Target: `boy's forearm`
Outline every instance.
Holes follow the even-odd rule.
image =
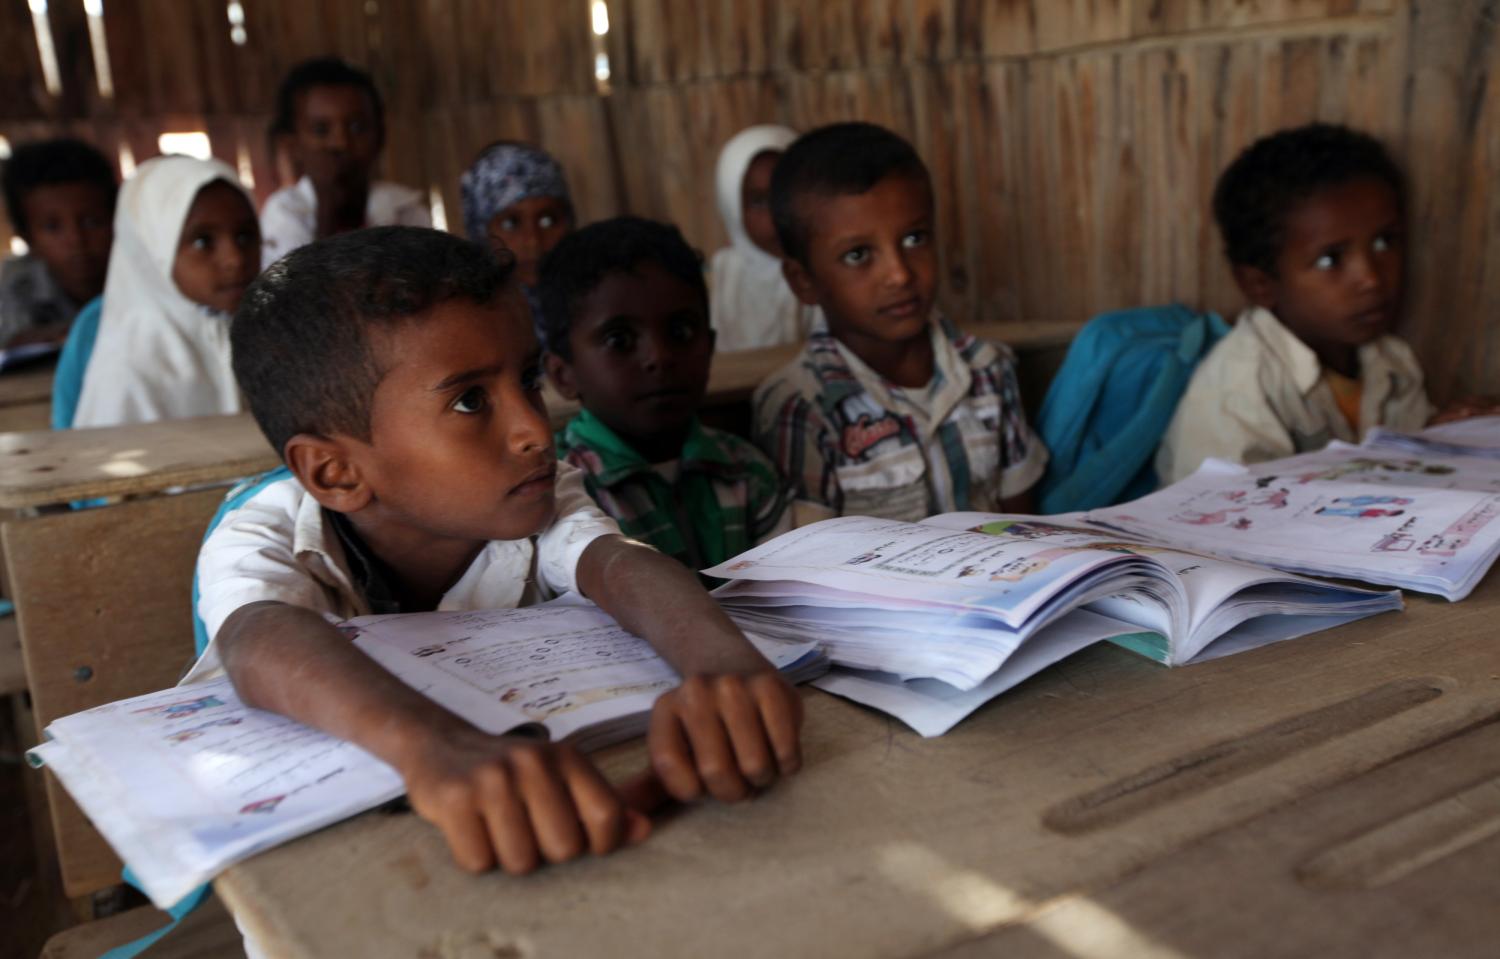
[[[225,669],[245,704],[276,712],[356,744],[401,770],[426,748],[432,738],[473,728],[385,671],[314,611],[281,603],[265,602],[243,606],[227,620],[216,638]]]
[[[772,667],[747,639],[700,584],[694,573],[673,559],[624,538],[611,536],[598,538],[582,553],[576,574],[582,591],[632,633],[645,638],[680,675],[762,672]]]

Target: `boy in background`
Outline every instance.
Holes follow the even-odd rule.
[[[1192,474],[1207,456],[1249,464],[1322,448],[1335,439],[1356,443],[1374,425],[1407,432],[1425,427],[1433,415],[1418,362],[1407,343],[1391,334],[1401,308],[1406,262],[1406,192],[1403,176],[1382,145],[1368,135],[1335,125],[1314,124],[1269,135],[1246,148],[1223,173],[1214,190],[1213,207],[1236,283],[1250,305],[1196,370],[1157,454],[1157,473],[1165,484]]]
[[[715,565],[791,527],[784,484],[767,458],[749,442],[704,426],[696,419],[707,385],[715,340],[701,260],[673,226],[633,217],[621,217],[588,226],[563,239],[544,263],[541,286],[549,377],[564,396],[581,401],[583,408],[558,435],[558,456],[583,472],[586,490],[629,536],[640,539],[695,570]]]
[[[10,223],[29,249],[25,255],[8,257],[0,267],[0,348],[33,342],[64,341],[77,311],[103,291],[113,236],[113,217],[118,183],[107,159],[90,145],[70,138],[18,145],[4,166],[3,190]]]
[[[232,327],[234,367],[247,404],[287,467],[239,498],[206,539],[199,555],[197,611],[211,643],[189,680],[211,675],[220,662],[246,703],[285,715],[359,745],[401,772],[414,810],[441,829],[459,866],[519,873],[644,838],[650,823],[626,800],[660,785],[676,798],[740,799],[799,768],[800,700],[682,565],[630,540],[588,500],[578,471],[557,461],[540,392],[541,360],[530,317],[510,270],[483,247],[438,231],[388,226],[317,241],[274,264],[249,290]],[[681,685],[656,700],[648,742],[654,771],[621,794],[569,746],[484,733],[400,682],[342,637],[331,621],[368,613],[516,607],[577,590],[651,644],[684,677]]]
[[[386,131],[381,97],[370,75],[332,57],[308,60],[291,69],[278,91],[276,115],[271,127],[273,139],[283,138],[302,177],[293,186],[282,188],[268,197],[260,214],[266,264],[313,240],[369,226],[398,225],[431,226],[430,211],[421,193],[405,186],[372,179]]]
[[[1048,454],[1025,420],[1011,351],[960,333],[934,310],[937,266],[934,201],[928,171],[912,147],[895,133],[867,123],[842,123],[814,130],[797,140],[776,164],[771,187],[772,216],[784,253],[784,277],[803,304],[820,306],[826,321],[815,327],[801,355],[759,387],[754,396],[755,440],[794,485],[800,523],[837,515],[858,514],[914,521],[948,510],[1028,511],[1030,487],[1042,476]]]

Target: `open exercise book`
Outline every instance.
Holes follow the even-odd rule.
[[[731,580],[714,595],[744,629],[767,636],[820,642],[835,668],[814,685],[894,714],[924,736],[941,735],[987,700],[1084,646],[1108,639],[1164,664],[1183,664],[1294,637],[1402,606],[1399,593],[1341,586],[1149,544],[1136,538],[1047,518],[954,512],[913,524],[858,516],[832,519],[793,531],[705,572]]]
[[[27,754],[33,765],[50,767],[138,878],[155,905],[165,908],[230,865],[260,851],[394,799],[405,791],[395,770],[357,747],[275,714],[244,707],[227,679],[215,679],[125,700],[59,719],[46,729],[50,739]],[[678,682],[677,674],[646,645],[593,606],[556,603],[522,609],[365,617],[342,624],[355,643],[402,680],[486,731],[499,734],[524,728],[591,749],[643,733],[655,698]],[[819,675],[828,665],[814,645],[753,638],[757,646],[794,683]]]
[[[1468,595],[1500,554],[1500,461],[1473,456],[1455,456],[1381,444],[1355,447],[1337,442],[1324,450],[1246,467],[1209,459],[1190,477],[1131,503],[1090,511],[1088,521],[1174,545],[1305,574],[1346,578],[1402,587],[1458,600]]]

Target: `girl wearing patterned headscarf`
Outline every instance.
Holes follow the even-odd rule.
[[[516,257],[516,272],[539,323],[539,307],[535,293],[540,261],[574,226],[573,210],[562,168],[552,156],[538,148],[514,142],[498,142],[484,149],[461,179],[461,191],[465,228],[470,240],[507,248]]]
[[[817,308],[800,304],[781,274],[782,253],[769,212],[769,184],[774,163],[797,136],[796,132],[783,126],[759,125],[745,129],[725,143],[716,166],[716,192],[719,212],[731,244],[715,253],[710,264],[710,314],[717,333],[717,349],[724,352],[752,349],[802,341],[810,328]]]

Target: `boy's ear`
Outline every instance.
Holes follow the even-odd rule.
[[[302,486],[321,505],[336,512],[352,513],[368,505],[373,500],[373,492],[365,481],[357,464],[351,456],[346,440],[301,433],[288,440],[283,451],[285,461]]]
[[[1276,291],[1277,284],[1274,277],[1261,268],[1246,264],[1234,264],[1231,269],[1237,285],[1245,297],[1251,304],[1266,309],[1274,309],[1277,300]]]
[[[782,260],[782,270],[784,277],[798,300],[807,305],[814,306],[820,305],[818,292],[810,274],[803,265],[794,258],[789,257]]]
[[[547,378],[551,381],[563,397],[570,400],[579,400],[579,394],[576,380],[571,364],[554,352],[548,351],[543,356],[543,362]]]

